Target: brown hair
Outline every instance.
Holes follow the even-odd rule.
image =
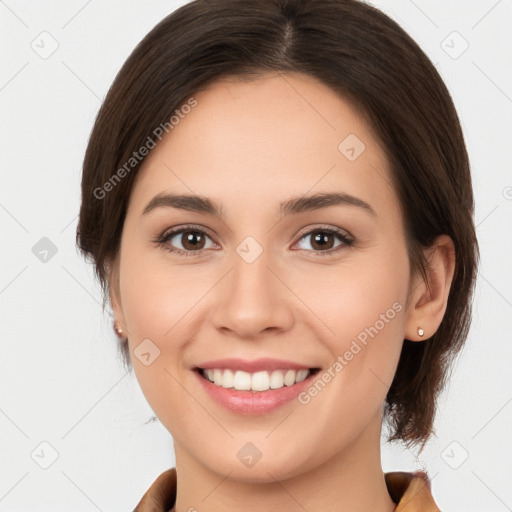
[[[268,72],[302,72],[320,80],[349,101],[365,118],[385,150],[403,216],[412,276],[419,271],[427,283],[427,261],[421,249],[430,248],[437,235],[448,234],[454,242],[456,257],[455,271],[444,318],[437,331],[429,340],[419,343],[404,340],[397,371],[386,398],[385,415],[392,429],[388,440],[402,440],[408,444],[425,443],[432,433],[437,400],[453,361],[468,335],[479,252],[473,220],[474,206],[469,161],[459,120],[449,92],[435,68],[420,48],[398,24],[376,8],[356,0],[260,0],[256,2],[241,0],[195,0],[179,8],[158,23],[135,48],[117,75],[96,118],[83,162],[82,199],[76,241],[84,254],[91,256],[106,299],[109,279],[109,265],[117,255],[129,197],[140,163],[132,160],[133,168],[126,170],[126,164],[137,150],[153,139],[158,126],[169,126],[169,119],[191,95],[223,77],[232,76],[250,80]],[[125,364],[130,360],[127,344],[120,344]]]

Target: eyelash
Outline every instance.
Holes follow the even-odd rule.
[[[193,232],[205,235],[211,238],[205,231],[194,226],[186,226],[166,232],[165,232],[154,240],[157,245],[163,247],[166,251],[180,255],[196,257],[202,252],[209,249],[203,249],[195,251],[186,251],[172,247],[168,243],[173,237],[184,232]],[[321,256],[331,255],[338,252],[344,248],[350,247],[354,244],[354,240],[346,235],[341,230],[330,227],[319,227],[305,233],[300,236],[299,241],[306,237],[316,233],[326,233],[337,236],[342,243],[343,244],[335,248],[322,251],[309,251],[317,254]]]

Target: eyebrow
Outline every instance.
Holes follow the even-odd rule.
[[[360,208],[377,218],[375,210],[368,203],[361,199],[346,193],[338,192],[336,193],[319,193],[314,195],[297,197],[289,199],[280,203],[278,211],[281,219],[286,216],[329,207],[334,206],[350,206]],[[205,213],[216,217],[220,219],[224,219],[224,213],[221,205],[210,199],[203,196],[182,194],[178,195],[165,193],[161,193],[151,199],[144,209],[142,213],[144,215],[158,208],[169,207],[199,213]]]

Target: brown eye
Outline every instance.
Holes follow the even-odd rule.
[[[211,249],[213,246],[211,239],[205,232],[201,230],[183,227],[185,228],[182,228],[170,231],[164,234],[156,240],[156,242],[170,252],[172,252],[188,256],[194,256],[206,249]]]
[[[203,249],[205,244],[205,238],[201,232],[195,231],[185,231],[181,233],[181,238],[180,240],[185,250]]]
[[[334,245],[335,241],[335,236],[330,233],[320,232],[316,232],[311,234],[312,238],[311,237],[312,243],[312,247],[321,250],[331,249]]]
[[[353,244],[353,240],[339,230],[331,228],[318,228],[302,235],[300,241],[309,239],[311,248],[305,247],[299,247],[300,249],[307,250],[311,250],[322,255],[325,254],[331,254],[340,250]],[[340,242],[336,246],[336,239]]]

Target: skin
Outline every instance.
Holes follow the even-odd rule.
[[[116,318],[128,333],[130,353],[146,338],[160,349],[160,354],[148,367],[132,356],[134,371],[147,401],[173,437],[178,477],[176,511],[183,512],[194,506],[200,512],[245,510],[290,511],[392,511],[395,506],[387,491],[379,455],[383,404],[397,366],[404,338],[427,343],[443,319],[454,268],[453,242],[446,234],[438,238],[431,260],[430,289],[420,277],[410,281],[403,221],[383,150],[369,128],[351,105],[318,80],[300,73],[272,74],[250,82],[224,79],[195,95],[198,104],[148,155],[133,187],[123,230],[120,251],[111,268],[111,302]],[[252,417],[228,411],[209,398],[191,368],[203,361],[225,357],[276,357],[326,369],[351,347],[351,342],[397,302],[404,307],[307,405],[293,401],[270,413]],[[350,193],[372,205],[376,217],[359,207],[338,205],[278,218],[278,203],[292,197],[334,191]],[[149,201],[162,192],[197,194],[221,203],[226,219],[165,206],[142,214]],[[152,241],[167,230],[190,223],[208,235],[192,256],[177,255]],[[341,229],[355,241],[347,247],[333,234],[325,250],[342,249],[324,256],[309,231],[326,226]],[[249,235],[261,245],[263,253],[249,265],[235,249]],[[352,162],[337,147],[349,134],[356,134],[366,149]],[[261,451],[263,457],[251,468],[240,462],[236,452],[249,441]],[[172,239],[173,247],[194,252],[180,234]],[[419,325],[426,331],[423,339],[416,333]]]

